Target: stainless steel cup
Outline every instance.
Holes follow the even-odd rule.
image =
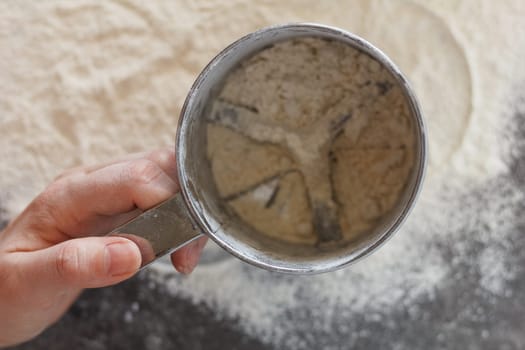
[[[142,251],[143,267],[158,258],[177,249],[204,234],[210,237],[220,246],[235,256],[251,264],[273,271],[301,274],[319,273],[334,270],[353,263],[374,251],[397,231],[413,207],[422,184],[426,162],[427,150],[425,127],[416,98],[404,76],[386,55],[365,40],[340,29],[322,25],[305,23],[280,25],[263,29],[245,36],[223,50],[201,72],[188,94],[180,116],[176,142],[176,153],[181,192],[165,202],[115,230],[111,234],[122,235],[135,241]],[[359,241],[346,242],[328,249],[319,247],[287,243],[262,235],[236,217],[220,198],[215,186],[206,152],[207,113],[210,107],[210,102],[219,91],[225,78],[241,61],[276,42],[305,36],[325,38],[345,43],[370,55],[390,71],[397,80],[409,105],[414,123],[416,137],[415,163],[404,191],[391,217]]]

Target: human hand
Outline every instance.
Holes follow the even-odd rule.
[[[163,149],[147,153],[130,155],[126,158],[100,165],[74,168],[62,174],[31,202],[27,208],[0,234],[0,346],[12,345],[32,338],[60,318],[84,288],[94,288],[112,285],[131,277],[137,272],[141,264],[141,254],[136,244],[123,237],[112,236],[96,237],[105,234],[146,210],[169,198],[179,190],[174,152]],[[200,238],[172,254],[171,261],[179,272],[190,273],[197,263],[207,238]]]

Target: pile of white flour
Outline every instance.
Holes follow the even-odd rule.
[[[12,217],[62,169],[83,163],[94,163],[132,152],[173,143],[178,114],[190,85],[207,62],[228,43],[262,26],[285,22],[309,21],[339,26],[364,37],[385,51],[408,76],[421,102],[429,130],[430,161],[425,187],[418,204],[404,228],[374,255],[356,265],[334,273],[304,278],[276,275],[251,268],[231,258],[201,266],[188,278],[180,278],[161,264],[153,266],[172,293],[213,307],[219,317],[237,317],[244,329],[265,341],[301,347],[302,337],[292,335],[297,324],[284,317],[289,310],[308,309],[317,327],[347,327],[346,323],[333,324],[333,318],[362,313],[379,320],[401,304],[415,314],[422,311],[409,305],[420,298],[432,299],[435,289],[440,287],[454,265],[465,262],[465,255],[446,260],[434,243],[448,244],[460,252],[469,240],[461,235],[480,224],[476,239],[487,243],[478,260],[466,262],[480,271],[479,292],[497,296],[508,296],[507,283],[515,276],[503,245],[490,243],[504,241],[513,217],[512,205],[523,200],[521,192],[510,189],[507,198],[487,196],[481,205],[465,205],[463,200],[470,192],[485,189],[508,170],[504,161],[511,150],[512,138],[502,138],[503,127],[511,125],[511,104],[517,84],[524,79],[525,40],[525,7],[522,0],[406,1],[396,0],[298,1],[253,1],[216,2],[211,0],[102,2],[88,1],[0,1],[0,204]]]

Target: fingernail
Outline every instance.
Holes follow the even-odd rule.
[[[108,268],[108,272],[111,276],[115,276],[127,274],[134,272],[138,269],[137,264],[137,252],[138,248],[134,243],[130,242],[114,242],[107,245],[105,253],[106,261]]]
[[[179,269],[179,271],[183,274],[190,274],[194,269],[194,265],[192,262],[194,253],[197,246],[196,242],[192,242],[186,247],[186,251],[183,263],[182,264]]]

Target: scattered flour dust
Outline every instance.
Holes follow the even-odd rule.
[[[508,124],[513,83],[525,78],[522,59],[525,55],[525,43],[516,39],[525,37],[525,11],[522,0],[447,1],[355,0],[331,2],[293,0],[284,2],[271,0],[256,5],[247,0],[221,3],[209,0],[98,2],[78,0],[74,2],[54,1],[36,2],[28,1],[0,1],[0,160],[0,201],[12,217],[63,168],[106,160],[123,154],[172,143],[177,117],[189,87],[200,70],[220,49],[247,32],[275,23],[305,21],[331,24],[360,34],[385,51],[406,73],[420,99],[428,125],[430,153],[428,176],[419,202],[403,229],[374,255],[353,266],[334,273],[310,277],[282,276],[251,268],[231,258],[200,266],[190,278],[179,278],[160,264],[151,266],[173,295],[182,296],[216,309],[218,317],[236,317],[247,331],[269,342],[303,347],[301,320],[317,328],[345,332],[353,315],[361,314],[387,321],[389,313],[423,299],[429,300],[453,278],[457,265],[466,264],[479,274],[479,291],[496,297],[508,295],[507,283],[515,276],[504,243],[513,222],[512,206],[523,200],[521,193],[495,180],[509,171],[503,160],[512,140],[501,138],[501,127]],[[469,255],[471,240],[483,243],[478,255]],[[473,192],[484,195],[484,201],[470,196]],[[504,198],[493,193],[512,193]],[[449,257],[442,248],[454,252]],[[307,319],[302,310],[310,311]]]
[[[509,248],[500,245],[505,233],[511,230],[514,217],[514,206],[525,199],[522,193],[515,192],[513,196],[496,198],[491,195],[488,206],[466,205],[464,199],[455,199],[458,193],[451,194],[447,192],[439,203],[426,202],[418,206],[401,232],[377,252],[363,261],[348,268],[327,274],[311,276],[282,276],[257,269],[231,258],[225,259],[214,264],[199,266],[189,278],[182,278],[173,274],[172,267],[167,264],[158,264],[151,267],[157,272],[151,275],[166,284],[169,293],[187,298],[197,303],[206,303],[224,317],[239,319],[242,326],[247,332],[266,342],[277,344],[296,344],[300,341],[301,335],[294,333],[294,322],[305,322],[318,332],[333,333],[335,313],[338,319],[349,321],[358,314],[387,320],[391,312],[408,309],[414,318],[419,317],[418,301],[423,300],[433,300],[435,292],[459,264],[478,265],[480,276],[480,291],[494,297],[508,297],[512,293],[506,284],[513,279],[517,266],[510,266],[505,256]],[[466,250],[473,241],[481,242],[485,247],[477,258],[468,257]],[[448,262],[435,243],[443,242],[452,246],[455,257]],[[302,308],[309,310],[311,319],[296,319],[288,312]],[[464,216],[477,219],[477,225],[486,226],[495,225],[486,231],[469,228],[469,223],[464,220]],[[477,237],[464,236],[464,231]],[[337,322],[336,327],[345,325]]]

